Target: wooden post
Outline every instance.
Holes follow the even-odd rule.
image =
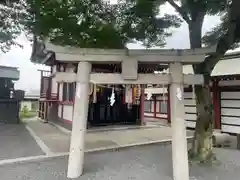
[[[91,64],[88,62],[79,62],[78,66],[77,79],[76,87],[75,100],[74,111],[73,115],[72,130],[70,148],[69,156],[68,169],[67,177],[70,178],[77,178],[81,175],[83,171],[84,153],[84,146],[85,134],[88,116],[89,92],[89,81],[91,69]]]
[[[168,94],[167,105],[167,114],[168,112],[167,116],[168,115],[167,119],[168,117],[168,123],[171,124],[171,103],[170,90],[170,85],[168,85],[168,90],[167,94],[168,92],[167,96]]]
[[[145,94],[145,89],[143,88],[141,88],[140,103],[140,115],[141,125],[146,125],[146,123],[144,119],[145,119],[144,116],[144,108]]]
[[[213,100],[214,116],[215,121],[214,125],[215,129],[221,129],[221,105],[220,100],[221,102],[221,97],[220,97],[221,95],[218,86],[218,81],[215,81],[215,79],[212,83],[212,96]]]
[[[154,118],[157,118],[157,105],[156,96],[153,97],[154,107]],[[159,104],[159,106],[160,106],[160,105]]]

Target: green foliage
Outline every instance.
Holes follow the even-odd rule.
[[[26,106],[24,106],[22,110],[24,114],[25,113],[28,113],[29,111],[28,107]]]
[[[171,35],[166,29],[170,27],[179,27],[181,20],[175,16],[167,15],[162,18],[158,18],[156,17],[159,11],[157,1],[136,0],[119,2],[118,4],[113,5],[101,0],[73,0],[65,1],[53,0],[49,1],[35,0],[28,0],[28,4],[27,9],[30,15],[26,22],[27,27],[36,35],[43,39],[44,38],[48,37],[50,41],[56,44],[77,46],[87,48],[123,48],[127,42],[131,42],[133,40],[138,40],[143,41],[145,45],[164,44],[165,37]]]
[[[229,21],[231,21],[229,17],[229,13],[226,12],[222,14],[221,19],[221,23],[217,25],[212,29],[206,33],[202,40],[204,45],[211,45],[218,44],[220,39],[227,35],[229,32],[229,25],[230,25]],[[235,28],[234,34],[231,35],[234,36],[234,40],[232,44],[230,46],[231,49],[237,48],[239,45],[240,38],[239,27],[240,22],[239,22],[237,14],[236,15],[236,16],[231,18],[234,20],[230,23],[234,23],[236,25]]]
[[[227,13],[226,13],[222,16],[221,20],[223,21],[221,23],[217,25],[212,29],[206,33],[202,40],[205,45],[212,45],[217,44],[217,43],[221,36],[224,36],[222,35],[226,34],[227,30],[228,27],[226,26],[228,25],[227,22]]]
[[[20,119],[29,118],[35,117],[37,115],[36,111],[29,111],[28,107],[26,106],[25,105],[19,115],[20,117]]]
[[[20,34],[22,30],[22,20],[24,17],[25,12],[24,9],[24,2],[21,0],[13,0],[9,1],[5,0],[1,0],[0,3],[0,52],[7,52],[14,45],[16,45],[21,46],[21,45],[17,43],[16,39]]]
[[[26,113],[24,112],[20,112],[19,116],[21,120],[28,118],[32,118],[37,116],[36,110],[35,112],[31,111],[30,111]]]
[[[180,27],[181,23],[182,22],[180,18],[174,15],[166,15],[162,17],[158,17],[159,11],[159,6],[165,2],[163,1],[155,1],[137,0],[133,0],[126,3],[120,3],[114,11],[118,13],[116,17],[117,21],[117,29],[120,29],[121,34],[125,34],[130,39],[135,39],[139,41],[142,41],[144,45],[148,46],[152,46],[157,45],[161,46],[165,45],[165,38],[172,34],[167,30],[171,27]]]

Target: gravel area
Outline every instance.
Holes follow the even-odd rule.
[[[171,146],[167,145],[166,146],[160,145],[151,145],[149,146],[145,146],[137,147],[115,151],[110,151],[94,153],[89,153],[85,155],[84,175],[77,179],[82,180],[125,180],[129,179],[134,180],[172,180]],[[1,179],[8,180],[66,180],[67,164],[68,157],[66,156],[45,160],[46,161],[28,163],[0,166]],[[206,166],[192,165],[190,169],[191,180],[239,180],[240,174],[240,152],[236,150],[222,149],[215,149],[217,156],[221,163],[214,166]]]

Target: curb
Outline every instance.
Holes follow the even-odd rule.
[[[165,145],[164,146],[171,144],[172,139],[168,139],[166,140],[150,141],[143,143],[136,143],[125,145],[119,145],[106,147],[102,148],[98,148],[87,150],[86,149],[85,153],[99,153],[104,151],[107,152],[119,151],[122,150],[136,147],[141,146],[161,145]],[[60,157],[68,156],[69,154],[69,152],[65,152],[61,153],[56,153],[49,155],[42,155],[36,156],[22,157],[14,159],[10,159],[2,160],[0,162],[0,166],[7,165],[16,164],[29,163],[34,162],[38,162],[44,160],[49,160]],[[193,138],[193,136],[187,137],[187,139],[188,142],[192,140]]]
[[[94,129],[89,129],[86,131],[90,133],[99,132],[114,131],[128,130],[147,129],[155,128],[170,127],[168,126],[161,126],[153,125],[151,126],[145,126],[129,127],[117,127],[113,128],[109,127],[111,128]],[[67,135],[71,134],[71,131],[64,127],[62,127],[62,126],[50,121],[48,121],[48,123],[54,126],[58,129],[64,133],[69,134]]]
[[[63,127],[57,124],[50,121],[48,121],[48,125],[49,124],[53,126],[62,132],[68,135],[71,135],[71,131],[66,128]]]
[[[167,139],[165,140],[149,141],[148,142],[140,143],[135,143],[124,145],[109,146],[109,147],[98,148],[87,150],[86,149],[85,153],[92,153],[106,151],[117,151],[125,149],[132,148],[140,146],[144,146],[159,145],[165,145],[163,146],[170,145],[172,140],[173,139]],[[187,136],[187,141],[190,142],[192,141],[193,137],[194,136],[189,136],[188,138]]]
[[[1,160],[0,162],[0,166],[15,164],[19,164],[33,162],[38,162],[42,160],[50,159],[64,156],[68,155],[68,153],[55,153],[57,154],[47,155],[31,156],[27,157],[23,157],[12,159]]]

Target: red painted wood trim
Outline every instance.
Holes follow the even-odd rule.
[[[130,87],[132,88],[132,104],[134,104],[134,87]]]
[[[168,116],[168,123],[171,123],[171,110],[170,97],[171,99],[170,94],[170,85],[168,85],[168,92],[167,93],[168,97],[167,101],[168,109],[167,118]]]
[[[146,115],[143,116],[145,117],[157,119],[161,119],[168,120],[168,118],[161,117],[157,117]]]
[[[145,93],[144,95],[145,89],[143,88],[141,88],[140,104],[140,116],[141,124],[145,124],[144,117],[144,107]]]
[[[217,129],[221,129],[221,98],[220,100],[221,96],[220,98],[221,94],[219,93],[221,93],[219,88],[218,87],[218,81],[214,81],[213,84],[213,92],[212,90],[213,96],[213,102],[214,114],[215,128]]]
[[[64,123],[71,124],[72,124],[72,121],[71,120],[63,119]]]
[[[58,101],[58,104],[67,105],[73,105],[75,103],[72,101]]]
[[[126,96],[125,98],[126,94],[126,88],[124,88],[123,93],[122,101],[124,105],[126,102]]]
[[[153,100],[154,104],[154,116],[156,119],[157,115],[156,117],[157,111],[157,107],[156,102],[157,104],[156,99],[156,97],[154,97],[154,102]]]
[[[75,81],[74,85],[74,89],[75,89],[73,96],[73,103],[72,106],[73,104],[72,113],[72,119],[73,121],[74,112],[75,98],[77,87],[77,83]]]
[[[63,120],[63,115],[64,107],[62,104],[61,107],[62,105],[61,110],[61,117]]]

